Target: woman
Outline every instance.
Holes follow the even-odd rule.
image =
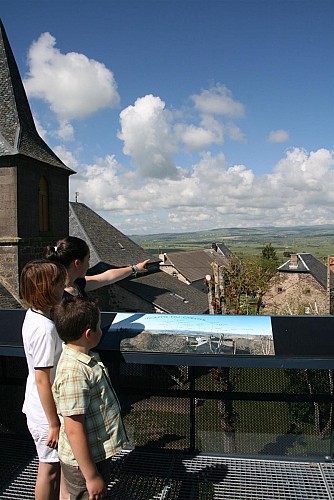
[[[86,297],[88,292],[116,282],[131,275],[135,276],[139,273],[147,272],[146,266],[150,259],[148,259],[135,265],[130,265],[122,268],[110,269],[100,274],[89,276],[85,276],[89,267],[90,251],[87,243],[83,240],[73,236],[69,236],[58,241],[56,246],[48,246],[44,253],[44,257],[51,261],[58,262],[64,265],[67,271],[67,278],[65,286],[64,296],[73,296]]]

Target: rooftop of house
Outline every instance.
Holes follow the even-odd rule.
[[[180,273],[191,283],[205,278],[206,275],[212,273],[211,263],[214,262],[221,266],[226,265],[228,256],[229,257],[233,254],[224,246],[224,253],[221,249],[221,245],[216,244],[215,248],[194,250],[192,251],[164,253],[165,259],[163,265],[173,267]]]
[[[149,253],[121,232],[83,203],[70,202],[70,212],[69,219],[70,235],[79,237],[85,240],[90,248],[91,254],[89,274],[98,273],[113,267],[120,267],[150,259],[150,265],[148,273],[132,279],[126,279],[119,281],[117,285],[153,304],[160,309],[168,313],[181,314],[205,314],[208,310],[208,300],[206,294],[186,285],[160,270],[160,259]]]
[[[278,271],[282,272],[295,273],[308,273],[312,275],[321,286],[325,289],[327,289],[328,275],[328,270],[326,265],[317,259],[310,253],[297,253],[291,255],[289,260],[287,261],[278,268]],[[334,274],[331,270],[330,275],[330,283],[331,288],[334,288]]]

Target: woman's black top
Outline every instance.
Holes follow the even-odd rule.
[[[85,290],[86,283],[86,279],[84,278],[79,278],[74,282],[78,291],[78,293],[77,297],[85,298],[89,297],[88,296]],[[64,289],[63,298],[64,300],[73,298],[74,296],[65,290]]]

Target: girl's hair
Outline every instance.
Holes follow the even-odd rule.
[[[47,246],[44,252],[44,257],[49,260],[55,262],[59,262],[67,268],[69,268],[72,262],[77,259],[81,261],[89,254],[89,248],[85,241],[79,238],[73,236],[69,236],[57,241],[56,246]]]
[[[55,307],[54,312],[54,320],[56,327],[59,336],[65,343],[80,339],[85,330],[89,329],[96,330],[100,316],[100,312],[99,308],[95,302],[83,298],[76,297],[64,300]]]
[[[51,262],[45,259],[46,260],[35,260],[27,263],[22,270],[20,278],[20,289],[22,297],[26,304],[30,307],[41,310],[50,310],[58,303],[59,298],[54,292],[55,285],[62,283],[65,285],[67,274],[66,268],[62,264],[55,262]]]

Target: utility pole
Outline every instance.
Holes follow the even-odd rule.
[[[211,275],[206,275],[206,280],[208,288],[208,292],[209,310],[210,314],[224,314],[225,312],[224,282],[224,266],[218,266],[218,264],[212,261],[211,265],[212,271]]]

